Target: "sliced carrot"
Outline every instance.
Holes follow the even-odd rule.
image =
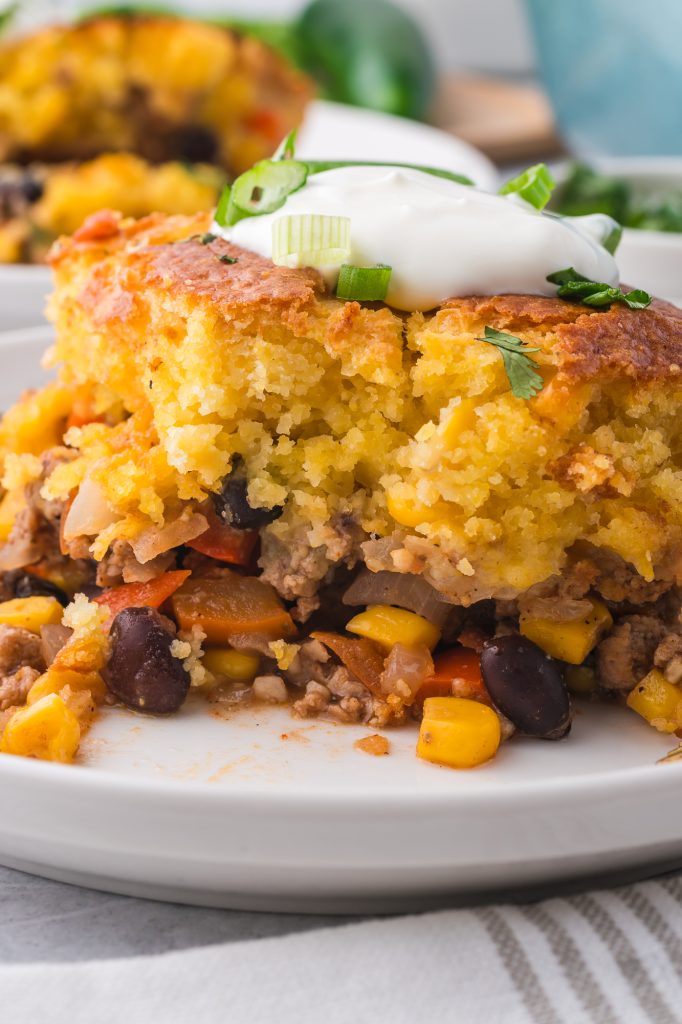
[[[425,680],[416,695],[415,703],[421,706],[426,698],[441,696],[456,696],[471,699],[476,699],[490,704],[490,699],[482,679],[480,667],[480,655],[470,648],[458,647],[445,652],[435,659],[433,675]]]
[[[316,639],[333,651],[347,669],[351,672],[375,695],[381,695],[382,691],[380,682],[384,667],[385,653],[373,642],[364,638],[350,638],[336,633],[321,631],[311,633],[312,638]]]
[[[96,603],[108,606],[113,617],[125,608],[138,607],[146,607],[159,608],[190,576],[190,570],[176,570],[164,573],[153,579],[143,583],[131,583],[107,590],[93,599]]]
[[[210,643],[227,643],[232,636],[259,634],[269,640],[292,637],[296,635],[296,628],[290,615],[280,600],[273,587],[256,577],[245,576],[223,569],[219,575],[202,576],[190,579],[173,595],[171,603],[175,617],[181,628],[188,629],[195,625],[200,626]]]
[[[220,561],[235,565],[249,566],[259,535],[257,530],[243,530],[237,529],[221,521],[216,515],[206,511],[209,524],[209,529],[199,536],[188,542],[188,546],[201,553]]]

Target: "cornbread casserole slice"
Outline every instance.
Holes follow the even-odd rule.
[[[0,166],[0,220],[0,261],[13,262],[41,261],[47,247],[60,233],[74,231],[86,216],[109,204],[134,217],[153,211],[184,213],[212,209],[226,173],[234,176],[269,154],[282,136],[300,122],[312,91],[306,78],[260,42],[216,25],[170,16],[153,15],[96,16],[72,26],[55,25],[0,43]],[[81,170],[74,164],[87,161]]]
[[[96,584],[110,589],[110,610],[120,609],[122,585],[164,580],[163,607],[181,630],[174,649],[197,686],[241,678],[227,667],[230,654],[260,659],[255,694],[281,700],[283,677],[297,691],[296,712],[380,725],[403,720],[432,692],[489,700],[464,660],[490,636],[516,630],[567,665],[575,689],[631,692],[653,668],[672,689],[682,676],[679,580],[682,569],[682,426],[682,311],[658,300],[642,311],[615,304],[605,311],[534,295],[455,298],[429,313],[399,314],[381,303],[344,302],[330,295],[317,271],[284,268],[208,234],[208,217],[150,217],[134,222],[104,211],[52,251],[56,287],[49,311],[58,335],[52,359],[60,366],[58,382],[25,397],[6,414],[0,429],[7,542],[0,553],[9,598],[18,572],[72,591]],[[480,341],[486,326],[512,334],[535,348],[544,387],[527,402],[513,396],[498,351]],[[102,646],[105,593],[96,605],[78,597],[65,622],[76,631],[55,657],[66,658],[75,641],[97,648],[86,670],[101,674],[120,699],[139,707],[111,683]],[[439,689],[430,650],[459,641],[464,659]],[[230,529],[232,557],[217,542],[221,529]]]

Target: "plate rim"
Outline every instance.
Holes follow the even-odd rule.
[[[404,809],[418,807],[431,814],[438,807],[499,805],[501,795],[510,809],[517,803],[527,809],[535,804],[546,804],[549,797],[561,797],[581,801],[585,795],[596,801],[621,795],[623,791],[631,798],[644,795],[637,790],[648,791],[655,779],[658,798],[668,788],[679,794],[682,761],[664,765],[655,764],[532,781],[494,781],[489,787],[467,786],[467,778],[481,769],[457,772],[445,767],[439,769],[451,774],[460,784],[450,792],[429,791],[428,787],[410,792],[382,792],[380,796],[370,788],[356,791],[333,789],[317,792],[293,786],[289,789],[276,789],[269,783],[252,783],[240,789],[202,780],[120,774],[84,764],[63,764],[39,761],[8,754],[0,757],[0,778],[43,784],[44,779],[59,784],[58,788],[81,788],[127,796],[134,795],[143,800],[153,797],[176,803],[179,797],[189,796],[193,805],[199,801],[210,806],[228,803],[256,805],[260,808],[276,807],[279,811],[295,808],[360,809],[380,814],[384,808],[391,813],[398,806]],[[659,782],[669,776],[669,781]]]

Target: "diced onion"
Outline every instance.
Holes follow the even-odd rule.
[[[101,487],[87,476],[82,482],[74,499],[67,513],[62,532],[64,541],[68,542],[80,536],[95,536],[117,521],[118,516],[115,511],[109,504]]]
[[[384,694],[398,696],[406,704],[411,703],[425,680],[434,673],[434,664],[429,649],[423,644],[409,647],[397,642],[392,648],[386,660],[380,684]]]
[[[390,280],[392,268],[384,263],[369,267],[361,267],[343,263],[340,270],[336,293],[339,298],[348,300],[365,301],[380,301],[385,298]]]
[[[363,569],[345,592],[342,599],[343,604],[349,606],[365,606],[375,604],[394,605],[411,611],[422,616],[440,628],[453,610],[453,606],[449,603],[420,575],[393,572],[385,570],[376,572]]]
[[[272,228],[272,259],[275,264],[292,267],[313,266],[333,266],[343,263],[350,254],[350,218],[315,214],[300,214],[281,217],[274,221]]]
[[[166,551],[184,544],[200,535],[208,529],[208,522],[202,514],[198,513],[183,514],[179,518],[160,528],[155,526],[147,528],[130,541],[135,556],[140,563],[145,564]]]

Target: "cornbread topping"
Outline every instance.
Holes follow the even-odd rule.
[[[284,216],[307,214],[350,218],[350,263],[362,266],[387,264],[393,267],[385,302],[398,309],[410,311],[434,309],[449,297],[467,295],[522,294],[553,295],[557,292],[546,276],[562,268],[571,266],[588,279],[616,285],[620,277],[615,259],[601,244],[612,222],[606,217],[561,218],[543,213],[516,196],[493,195],[469,186],[405,167],[348,166],[309,176],[304,186],[288,196],[284,205],[272,213],[247,217],[226,228],[214,223],[211,230],[238,245],[271,259],[273,252],[273,224]],[[332,286],[338,281],[340,265],[314,265]]]

